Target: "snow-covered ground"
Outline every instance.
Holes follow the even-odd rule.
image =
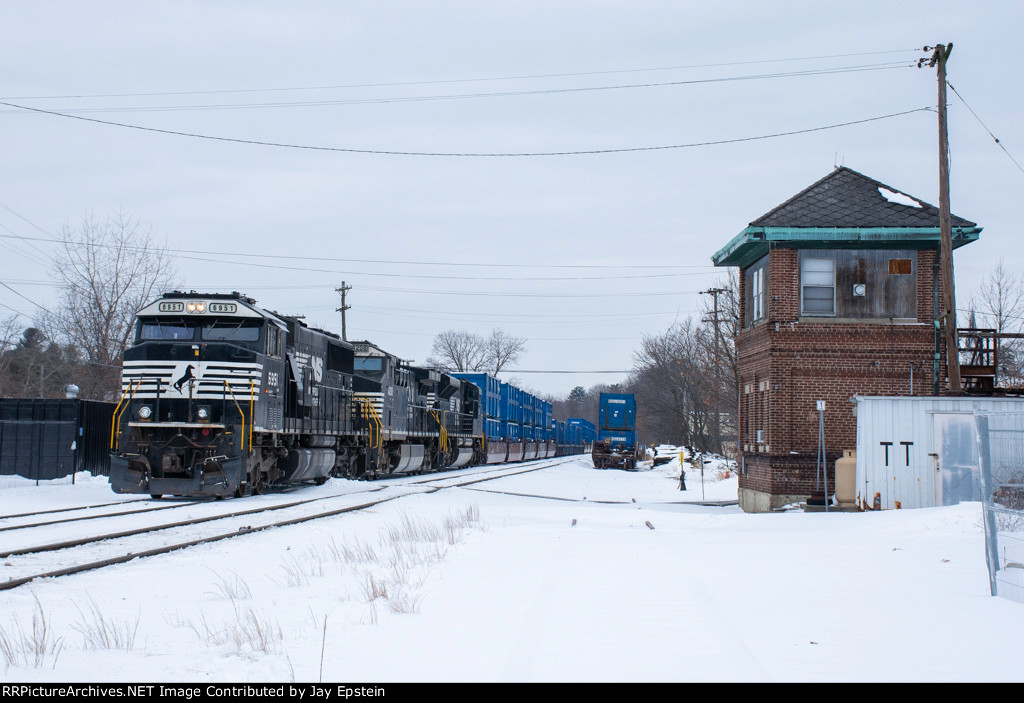
[[[259,533],[87,573],[35,582],[0,594],[0,664],[4,681],[242,682],[551,681],[1020,681],[1024,606],[989,595],[979,504],[859,514],[784,512],[749,516],[736,507],[686,505],[679,501],[736,499],[736,480],[715,463],[686,475],[687,491],[679,491],[679,460],[643,472],[595,471],[584,457],[560,467],[392,501],[367,511]],[[134,498],[112,494],[104,479],[80,474],[74,486],[68,479],[39,486],[17,478],[0,479],[0,514]],[[292,495],[364,490],[372,484],[334,481]],[[67,523],[66,537],[83,533],[83,523]]]

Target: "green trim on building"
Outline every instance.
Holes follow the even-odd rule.
[[[887,227],[865,228],[827,228],[761,227],[749,226],[737,235],[724,247],[713,255],[712,259],[715,266],[734,266],[745,268],[764,256],[773,248],[814,248],[931,249],[939,247],[941,235],[939,227],[915,228],[897,228]],[[954,249],[979,239],[982,228],[977,226],[968,228],[952,228],[952,243]]]

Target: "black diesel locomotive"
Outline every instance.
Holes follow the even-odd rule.
[[[120,400],[111,426],[111,486],[116,493],[228,497],[259,493],[267,485],[308,481],[323,483],[330,477],[372,478],[395,472],[411,473],[459,467],[486,461],[478,387],[435,369],[415,367],[369,342],[346,342],[331,333],[306,326],[300,319],[268,312],[241,294],[206,294],[171,292],[137,312],[135,344],[125,351]]]

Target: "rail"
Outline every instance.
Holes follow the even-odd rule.
[[[382,448],[382,420],[374,407],[370,401],[364,398],[356,398],[362,409],[364,417],[368,424],[368,434],[370,446],[380,451]]]
[[[249,443],[249,451],[252,452],[252,441],[254,422],[254,380],[250,379],[250,404]]]
[[[128,389],[124,391],[121,398],[115,407],[111,422],[110,449],[115,451],[119,444],[118,438],[120,433],[115,431],[120,425],[120,420],[126,410],[127,412],[128,404],[124,401],[133,397],[139,386],[143,378],[139,378],[136,382],[134,389],[128,383]],[[121,407],[124,402],[124,408]]]
[[[227,381],[224,381],[224,385],[227,392],[230,396],[240,415],[242,424],[240,439],[239,455],[241,455],[245,451],[246,427],[246,420],[244,412],[238,402],[233,392],[229,386]],[[251,453],[251,439],[250,437],[249,450]]]
[[[436,409],[429,409],[429,413],[433,416],[439,427],[440,447],[442,452],[448,452],[448,433],[444,422]]]

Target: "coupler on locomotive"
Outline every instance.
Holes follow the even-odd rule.
[[[116,493],[148,493],[154,497],[166,495],[225,497],[244,493],[243,484],[248,483],[247,456],[243,457],[234,446],[234,433],[229,428],[187,426],[180,422],[174,426],[138,428],[131,427],[126,439],[121,440],[117,451],[111,454],[110,484]]]

